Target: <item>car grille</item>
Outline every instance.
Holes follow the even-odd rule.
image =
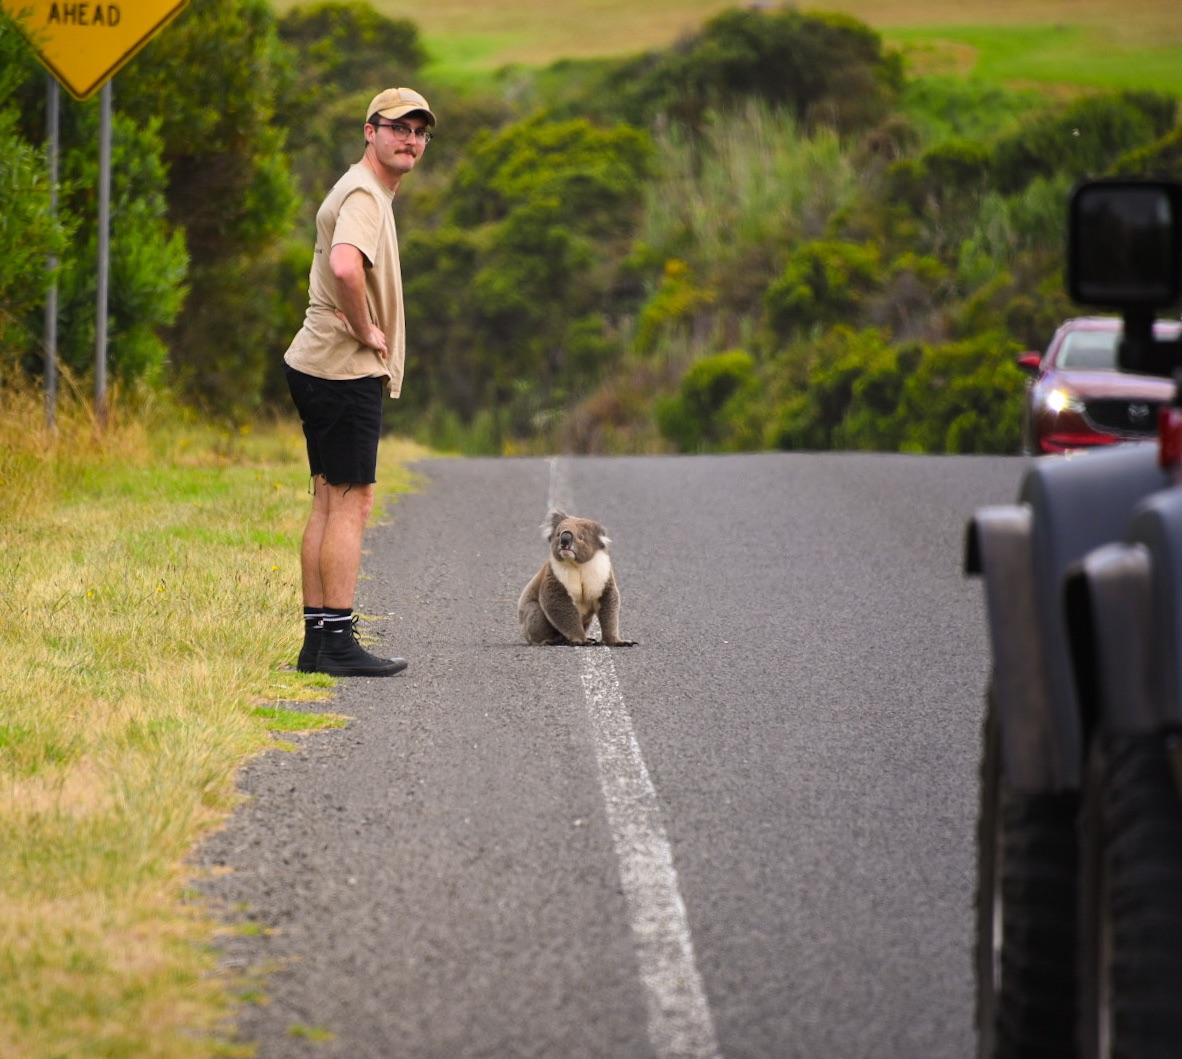
[[[1099,429],[1122,434],[1151,435],[1157,431],[1157,413],[1161,402],[1153,401],[1118,399],[1099,399],[1086,402],[1086,417]]]

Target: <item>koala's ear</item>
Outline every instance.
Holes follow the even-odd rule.
[[[596,522],[595,529],[596,535],[602,548],[607,549],[611,543],[611,540],[607,533],[606,527]]]
[[[545,521],[540,527],[544,538],[548,540],[550,539],[559,523],[569,517],[562,510],[555,508],[550,510]]]

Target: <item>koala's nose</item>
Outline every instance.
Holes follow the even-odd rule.
[[[565,531],[560,534],[560,543],[563,548],[569,548],[573,542],[573,533],[569,531]]]

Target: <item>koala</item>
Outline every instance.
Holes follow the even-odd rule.
[[[558,509],[552,509],[541,527],[543,535],[550,543],[551,556],[523,590],[518,603],[518,620],[527,643],[544,645],[597,643],[586,635],[593,618],[598,616],[604,645],[633,646],[635,641],[621,639],[618,626],[620,598],[607,548],[610,541],[603,526],[592,520],[570,516]]]

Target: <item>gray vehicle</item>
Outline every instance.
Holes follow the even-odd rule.
[[[1177,395],[1161,412],[1159,439],[1038,461],[1024,474],[1016,504],[980,509],[967,527],[966,570],[983,579],[993,660],[983,733],[975,951],[979,1057],[1176,1057],[1182,1054],[1182,492],[1182,402]],[[1120,311],[1125,319],[1119,370],[1170,378],[1182,367],[1182,341],[1154,338],[1154,318],[1182,300],[1182,185],[1171,182],[1127,180],[1083,183],[1071,196],[1067,273],[1070,297],[1083,306]]]

